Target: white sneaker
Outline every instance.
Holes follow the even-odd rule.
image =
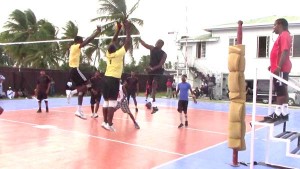
[[[76,111],[75,114],[76,116],[82,119],[87,119],[87,118],[83,112],[81,111]]]
[[[91,117],[94,118],[98,118],[98,114],[97,113],[93,113]]]
[[[109,130],[113,132],[116,132],[116,129],[112,126],[114,125],[110,126],[109,125]]]
[[[101,127],[107,130],[110,130],[108,123],[102,122]]]

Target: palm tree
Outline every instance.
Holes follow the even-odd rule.
[[[19,10],[14,10],[10,15],[9,20],[4,26],[7,30],[1,33],[0,37],[2,42],[23,42],[45,40],[52,40],[56,39],[57,33],[56,28],[49,22],[45,20],[41,20],[37,21],[36,17],[33,11],[29,9],[23,12]],[[21,44],[6,46],[4,48],[5,52],[15,61],[15,66],[27,67],[40,68],[58,68],[59,57],[58,57],[57,53],[59,49],[57,43],[37,43],[35,44]]]
[[[137,26],[142,26],[144,21],[138,18],[131,18],[130,16],[137,8],[140,1],[140,0],[137,1],[129,11],[126,4],[126,0],[99,0],[100,3],[99,14],[102,15],[91,20],[94,21],[101,21],[106,23],[103,27],[102,33],[107,35],[108,36],[113,36],[115,27],[115,22],[117,21],[121,21],[121,22],[127,19],[131,24],[131,34],[136,35],[140,34],[139,33]],[[138,47],[138,39],[133,40],[135,48],[136,47]],[[125,35],[125,31],[121,31],[121,34]],[[132,51],[133,47],[132,49],[131,47],[131,53]]]
[[[4,27],[8,30],[1,33],[1,37],[2,41],[7,42],[20,42],[29,41],[33,40],[32,36],[36,33],[38,27],[37,24],[36,18],[34,14],[31,10],[27,10],[23,12],[19,10],[14,10],[9,16],[9,20]],[[13,46],[9,46],[5,47],[5,49],[10,56],[16,61],[16,65],[26,66],[26,65],[23,61],[27,54],[26,46],[24,45],[11,45]]]

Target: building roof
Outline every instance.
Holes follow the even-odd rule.
[[[189,42],[187,43],[202,42],[211,42],[218,41],[219,39],[219,37],[212,37],[212,34],[210,33],[206,33],[208,34],[203,34],[198,36],[186,37],[179,40],[179,43],[184,43]]]
[[[300,16],[278,16],[274,15],[272,16],[271,16],[259,18],[243,21],[243,29],[260,28],[269,28],[273,26],[275,20],[279,18],[285,18],[288,22],[290,27],[291,26],[300,26]],[[219,30],[227,30],[236,29],[238,25],[237,22],[235,23],[231,23],[218,25],[206,28],[204,30],[209,32]]]

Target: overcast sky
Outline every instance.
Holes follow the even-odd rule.
[[[239,20],[245,20],[274,15],[287,16],[285,15],[295,16],[300,15],[299,10],[298,0],[285,0],[283,1],[275,0],[205,0],[207,1],[200,0],[141,0],[138,8],[133,16],[144,20],[144,26],[140,29],[143,39],[150,44],[154,44],[156,40],[160,38],[165,40],[166,44],[164,48],[168,54],[168,61],[176,56],[176,49],[174,46],[174,36],[167,33],[172,31],[179,32],[185,34],[187,26],[189,34],[200,34],[202,28],[214,25],[236,22]],[[97,10],[99,6],[98,0],[88,0],[84,1],[74,0],[53,0],[49,1],[41,0],[1,0],[0,13],[1,11],[0,22],[0,30],[3,31],[2,27],[7,20],[9,15],[13,10],[18,9],[22,10],[31,9],[35,14],[38,19],[46,19],[61,29],[61,27],[65,26],[66,22],[70,20],[78,24],[79,30],[79,34],[83,36],[88,36],[95,28],[98,23],[90,23],[91,19],[98,16]],[[127,0],[129,9],[136,0]],[[144,49],[141,53],[149,54]]]

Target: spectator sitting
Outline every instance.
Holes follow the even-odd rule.
[[[10,86],[9,89],[7,91],[7,96],[9,99],[13,99],[15,95],[15,93],[11,88]]]

